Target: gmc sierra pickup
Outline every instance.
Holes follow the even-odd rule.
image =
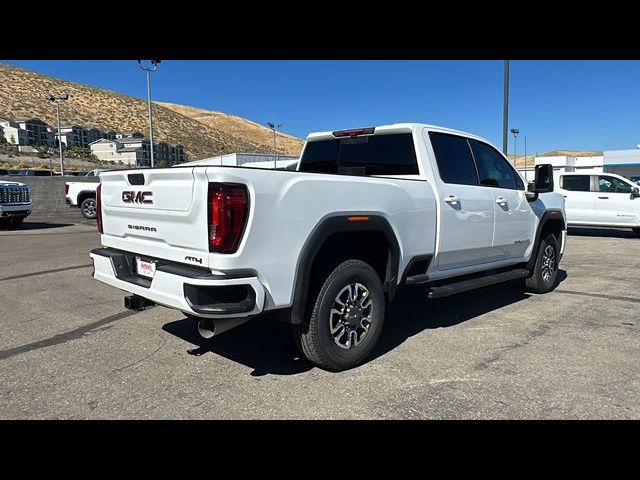
[[[15,228],[21,225],[25,218],[31,214],[32,209],[31,194],[28,186],[22,183],[5,181],[0,181],[0,228],[7,227]]]
[[[198,321],[199,334],[209,338],[268,311],[292,324],[296,345],[310,361],[327,370],[343,370],[363,362],[377,343],[383,323],[386,303],[392,301],[401,286],[421,285],[430,299],[519,278],[530,292],[543,293],[553,290],[566,239],[566,222],[563,196],[553,192],[553,171],[549,165],[536,167],[536,180],[526,190],[524,181],[501,152],[479,136],[424,124],[396,124],[385,126],[309,134],[295,171],[219,166],[190,166],[161,169],[103,172],[97,195],[97,219],[103,247],[91,251],[95,279],[133,294],[125,298],[125,306],[138,309],[155,304],[173,308]]]

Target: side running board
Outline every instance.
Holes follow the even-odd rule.
[[[432,299],[445,297],[459,293],[487,286],[519,278],[527,277],[531,272],[526,269],[516,269],[508,271],[489,275],[473,279],[465,280],[440,286],[436,286],[428,288],[428,298]]]

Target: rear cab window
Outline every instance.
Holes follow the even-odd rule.
[[[590,192],[590,175],[563,175],[561,178],[561,186],[564,190],[573,191]]]
[[[418,175],[419,171],[412,132],[400,133],[366,135],[351,137],[322,139],[308,142],[302,155],[298,171],[316,173],[371,176]]]

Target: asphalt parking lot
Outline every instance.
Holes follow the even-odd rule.
[[[0,231],[0,418],[105,419],[145,418],[278,419],[282,418],[373,419],[557,419],[640,418],[640,238],[626,230],[571,229],[557,291],[541,296],[525,294],[515,282],[429,302],[420,290],[403,292],[388,315],[380,344],[366,365],[343,373],[327,373],[299,358],[289,334],[288,325],[268,319],[255,320],[208,341],[198,337],[193,322],[177,312],[159,307],[135,313],[123,309],[123,292],[93,281],[89,250],[100,245],[95,225],[77,217],[41,218],[32,216],[19,231]]]

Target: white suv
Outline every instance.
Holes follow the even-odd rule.
[[[559,179],[556,183],[558,192],[565,196],[565,205],[568,225],[576,225],[610,227],[629,227],[640,235],[640,190],[638,186],[626,178],[616,174],[608,173],[564,173],[559,175]]]

